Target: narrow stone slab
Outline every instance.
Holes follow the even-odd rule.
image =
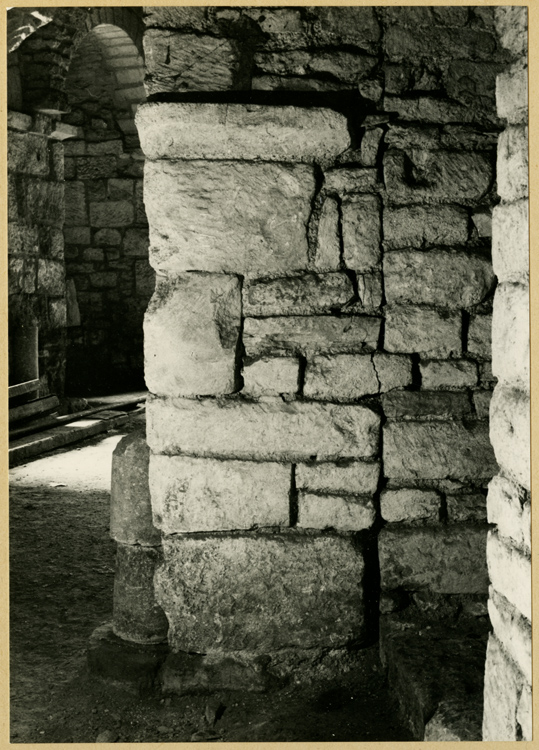
[[[137,109],[136,122],[143,151],[148,159],[235,159],[247,161],[255,160],[289,162],[308,162],[333,159],[351,145],[345,116],[330,109],[308,107],[204,103],[152,103],[142,105]]]
[[[414,489],[384,490],[380,498],[380,507],[382,518],[389,522],[438,521],[441,508],[441,496],[434,491]]]
[[[380,261],[381,255],[380,243],[381,239],[381,229],[380,202],[378,196],[365,196],[357,195],[347,197],[342,204],[342,228],[344,252],[344,261],[347,268],[361,272],[367,271],[377,267]]]
[[[466,360],[455,360],[449,361],[432,360],[420,362],[421,382],[422,386],[426,389],[463,388],[468,388],[476,386],[478,381],[477,363]]]
[[[334,309],[339,309],[353,298],[354,292],[350,278],[345,273],[309,274],[301,276],[270,280],[254,280],[246,283],[243,290],[243,313],[245,317],[285,315],[309,315],[327,313]]]
[[[299,464],[296,468],[296,488],[313,492],[333,494],[358,495],[370,495],[376,493],[380,471],[380,463],[353,462],[346,465],[338,465],[329,463],[314,465]]]
[[[244,403],[234,400],[229,401],[150,398],[147,403],[147,441],[154,453],[194,455],[198,456],[279,461],[294,461],[311,460],[327,461],[342,458],[367,458],[375,455],[378,449],[380,417],[368,408],[357,405],[335,405],[297,402],[285,403],[278,399],[261,403]]]
[[[408,391],[400,390],[384,394],[381,399],[384,412],[388,419],[407,419],[438,418],[453,419],[472,416],[472,408],[468,392],[438,391]]]
[[[366,395],[378,393],[380,385],[371,355],[340,354],[332,356],[317,356],[308,360],[305,374],[304,395],[309,398],[320,400],[339,401],[347,401],[356,399]]]
[[[298,513],[297,526],[302,528],[325,529],[331,528],[342,531],[360,531],[371,527],[376,517],[376,512],[371,498],[350,497],[334,495],[323,495],[300,492],[298,500]]]

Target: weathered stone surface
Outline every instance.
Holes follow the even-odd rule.
[[[528,128],[523,126],[510,126],[500,134],[498,144],[497,173],[497,191],[503,201],[512,202],[528,196]]]
[[[493,176],[490,160],[484,154],[471,152],[415,150],[409,154],[391,148],[384,156],[384,177],[389,200],[394,203],[401,204],[453,202],[467,205],[478,202],[488,190]],[[413,172],[413,178],[409,176]]]
[[[494,271],[500,283],[505,282],[526,282],[528,278],[529,266],[529,230],[528,203],[527,198],[514,203],[508,204],[501,203],[493,208],[493,224],[492,257]],[[506,251],[511,247],[511,252]]]
[[[391,123],[385,138],[385,143],[389,146],[404,150],[411,148],[436,149],[440,148],[440,131],[438,127],[418,127],[407,125],[399,125],[397,120],[397,123]],[[387,102],[390,106],[393,102],[393,98],[388,98]],[[392,66],[388,66],[390,72]],[[386,68],[386,80],[388,71]]]
[[[500,537],[497,531],[492,531],[488,533],[487,550],[487,561],[490,580],[494,589],[501,594],[526,618],[531,622],[531,608],[532,604],[531,595],[531,568],[530,557],[513,547],[507,545],[505,540]]]
[[[533,734],[533,715],[532,692],[531,685],[524,685],[519,700],[517,712],[517,720],[520,726],[523,741],[531,741]]]
[[[498,137],[498,133],[494,131],[487,131],[477,128],[472,125],[446,124],[443,128],[441,139],[441,143],[444,148],[472,151],[495,151],[497,147]]]
[[[7,157],[10,171],[36,176],[47,176],[49,172],[49,165],[48,142],[45,136],[33,134],[27,134],[8,132],[8,150]]]
[[[490,412],[490,437],[498,463],[508,477],[514,479],[526,489],[530,490],[531,475],[530,470],[530,402],[529,393],[505,387],[497,386],[492,397]]]
[[[351,305],[345,308],[344,312],[360,314],[367,312],[374,312],[378,311],[382,303],[383,294],[382,287],[382,274],[378,271],[363,273],[356,274],[357,290],[359,299]]]
[[[458,313],[442,313],[437,310],[411,306],[403,306],[397,305],[386,308],[386,318],[384,347],[387,351],[397,353],[410,353],[417,352],[426,357],[442,358],[461,354],[461,319]]]
[[[492,222],[491,211],[479,211],[472,214],[472,219],[477,235],[481,238],[492,238]]]
[[[489,417],[492,394],[492,390],[473,391],[473,399],[474,405],[478,419],[488,419]]]
[[[248,164],[236,162],[189,161],[172,163],[160,162],[145,162],[145,204],[150,227],[150,260],[156,271],[174,273],[190,270],[221,272],[255,276],[280,275],[307,268],[307,237],[306,228],[311,209],[310,204],[314,190],[314,178],[312,168],[303,165],[287,166],[276,164]]]
[[[403,388],[412,384],[412,362],[410,356],[402,355],[386,354],[378,352],[373,355],[373,362],[379,382],[379,392],[382,393],[398,388]]]
[[[152,455],[150,459],[150,485],[154,523],[165,534],[170,534],[230,530],[269,526],[289,526],[289,498],[292,468],[275,463],[259,463],[239,461],[226,461],[178,456]]]
[[[270,280],[257,280],[247,281],[243,288],[243,314],[248,317],[283,315],[311,315],[330,312],[331,310],[340,308],[353,298],[354,293],[351,281],[345,273],[330,273],[321,275],[307,274],[301,276]]]
[[[381,29],[373,8],[368,6],[342,7],[321,6],[316,9],[317,17],[313,25],[313,32],[314,38],[318,44],[335,46],[340,44],[350,45],[364,49],[371,49],[381,36]]]
[[[168,623],[162,609],[156,601],[153,582],[155,570],[162,560],[161,548],[118,544],[117,549],[113,601],[113,631],[115,635],[128,641],[139,643],[159,643],[166,639]]]
[[[296,394],[299,386],[299,359],[289,357],[278,357],[276,358],[263,358],[243,368],[243,375],[244,385],[242,390],[244,394],[255,397],[283,394]]]
[[[301,528],[326,529],[332,528],[339,531],[360,531],[371,527],[377,515],[371,498],[346,497],[334,495],[323,495],[300,492],[298,500],[298,511],[297,526]]]
[[[492,371],[501,383],[508,382],[525,390],[529,388],[530,376],[530,360],[529,295],[528,287],[521,284],[513,284],[503,283],[497,289],[494,300],[492,323],[493,334],[492,343]]]
[[[497,524],[500,537],[505,537],[525,552],[529,553],[531,546],[531,505],[522,487],[501,476],[495,476],[489,484],[487,503],[488,519],[489,523]]]
[[[354,495],[371,495],[376,492],[380,471],[380,463],[353,462],[345,465],[327,464],[312,465],[298,464],[296,468],[296,485],[297,489],[320,493]]]
[[[124,236],[123,245],[123,254],[127,257],[139,257],[148,258],[149,242],[148,231],[145,229],[127,229]]]
[[[337,168],[325,172],[324,177],[324,187],[326,191],[338,193],[342,195],[347,195],[357,193],[372,193],[382,186],[378,180],[377,170],[373,168]]]
[[[485,553],[487,526],[448,525],[432,527],[420,526],[414,527],[396,526],[387,526],[382,529],[378,539],[381,585],[384,590],[403,587],[409,590],[429,590],[436,593],[448,594],[483,593],[487,591],[488,581]]]
[[[434,250],[427,252],[421,251],[405,250],[386,253],[383,262],[385,295],[388,304],[396,303],[429,304],[454,309],[466,308],[480,303],[492,290],[495,280],[491,264],[487,259],[464,252],[451,252]]]
[[[40,291],[53,296],[60,296],[64,294],[65,274],[64,264],[59,261],[55,261],[47,258],[38,258],[38,266],[37,283]]]
[[[496,94],[497,112],[499,117],[506,119],[508,123],[515,124],[526,123],[528,116],[528,72],[527,68],[520,65],[514,65],[509,71],[500,73],[497,77],[496,82]]]
[[[332,92],[342,90],[342,84],[335,79],[317,78],[310,78],[295,76],[283,76],[261,75],[252,77],[251,88],[254,91],[290,91],[313,92]]]
[[[339,222],[340,222],[338,206],[336,200],[332,198],[326,198],[322,206],[318,226],[316,252],[314,264],[317,271],[335,271],[340,269],[340,239]]]
[[[243,341],[247,355],[253,357],[274,354],[293,353],[311,356],[320,353],[351,353],[374,350],[377,346],[381,323],[380,318],[370,317],[346,317],[318,316],[309,317],[292,316],[286,317],[261,319],[245,318],[243,334]]]
[[[388,522],[439,521],[440,517],[441,503],[440,495],[434,491],[412,489],[384,490],[380,498],[380,510],[383,519]]]
[[[91,245],[91,232],[89,227],[66,227],[64,229],[64,238],[66,244],[70,244]]]
[[[377,196],[356,196],[352,198],[347,198],[342,204],[343,258],[347,268],[357,271],[367,271],[375,267],[379,264],[381,256],[380,251],[381,231],[380,202]]]
[[[147,441],[154,453],[179,454],[245,459],[302,461],[307,460],[331,461],[341,458],[368,458],[377,454],[378,446],[380,417],[367,408],[356,405],[345,406],[295,402],[286,404],[279,400],[253,404],[234,401],[217,402],[213,400],[162,399],[150,398],[147,403],[148,423]]]
[[[236,350],[240,333],[241,315],[241,297],[240,282],[236,277],[219,274],[198,274],[188,273],[169,279],[160,279],[155,293],[150,302],[144,321],[145,345],[145,377],[148,388],[153,393],[172,396],[220,394],[233,392],[236,388]]]
[[[446,496],[447,511],[449,522],[487,522],[486,501],[485,496],[476,492],[475,494],[451,495]]]
[[[466,360],[455,360],[449,361],[431,360],[420,362],[421,383],[422,387],[428,390],[460,388],[469,388],[477,385],[478,378],[477,363]]]
[[[16,291],[20,291],[27,294],[31,294],[36,291],[37,275],[36,261],[30,261],[24,258],[16,257],[9,257],[8,262],[8,281],[9,289],[12,293]]]
[[[474,109],[459,103],[426,96],[408,99],[395,96],[385,96],[383,102],[385,111],[398,113],[400,120],[425,122],[430,123],[442,123],[461,122],[470,123],[478,119]]]
[[[51,329],[65,328],[67,324],[67,314],[66,301],[63,299],[58,299],[56,300],[49,300],[48,306],[49,324]]]
[[[389,422],[384,427],[384,470],[387,477],[400,480],[423,479],[489,479],[497,472],[497,467],[489,440],[488,427],[484,422],[465,426],[459,422]]]
[[[505,741],[515,741],[520,739],[517,721],[517,714],[519,699],[523,686],[524,678],[512,660],[507,655],[495,635],[491,634],[489,638],[485,671],[484,708],[482,737],[484,741],[498,742]]]
[[[110,155],[104,156],[86,156],[76,157],[75,161],[77,178],[84,181],[89,180],[94,180],[113,177],[117,171],[116,159]]]
[[[362,163],[366,166],[375,166],[377,158],[381,140],[385,132],[380,128],[374,128],[366,131],[362,138],[360,147]]]
[[[65,223],[66,227],[71,226],[79,226],[88,224],[88,217],[85,198],[85,190],[83,182],[67,182],[65,189]]]
[[[383,395],[381,400],[385,415],[389,419],[405,419],[438,418],[453,419],[471,416],[472,408],[468,394],[464,392],[440,391],[405,391],[401,390],[391,392]]]
[[[93,244],[100,246],[115,246],[121,244],[121,233],[116,229],[103,228],[96,231],[94,235]],[[68,241],[66,237],[66,242]]]
[[[148,482],[149,449],[143,432],[137,431],[123,437],[114,450],[112,459],[110,522],[110,534],[113,539],[124,544],[154,546],[161,544],[161,535],[153,525],[150,492]]]
[[[492,315],[472,315],[470,319],[468,331],[467,350],[469,354],[479,359],[490,360],[492,351]]]
[[[169,642],[173,651],[206,652],[216,648],[235,650],[252,649],[263,653],[289,647],[311,648],[323,646],[339,647],[362,637],[364,630],[364,608],[362,582],[364,565],[361,552],[350,539],[333,536],[273,535],[258,534],[254,537],[247,536],[203,538],[173,536],[164,539],[165,563],[156,577],[156,593],[170,621]]]
[[[495,635],[518,666],[529,684],[532,684],[532,635],[530,622],[525,618],[502,596],[496,592],[494,588],[490,586],[488,606],[490,618]]]
[[[524,6],[507,6],[494,8],[495,20],[495,27],[500,40],[501,45],[508,50],[516,57],[527,53],[528,9]]]
[[[427,55],[434,59],[469,59],[490,60],[496,49],[496,41],[494,35],[485,31],[467,27],[457,28],[434,26],[423,26],[420,33],[413,27],[403,27],[399,24],[392,24],[387,28],[384,40],[384,47],[390,60],[398,62],[418,59]]]
[[[379,390],[379,383],[371,355],[362,355],[342,354],[331,356],[319,356],[308,359],[305,373],[304,396],[311,399],[334,401],[346,401],[356,399],[369,394],[376,394]]]
[[[383,220],[384,238],[384,246],[388,249],[410,247],[418,248],[430,245],[456,245],[464,244],[468,237],[468,216],[466,211],[458,207],[443,206],[429,207],[416,206],[392,209],[388,208],[384,210]]]
[[[110,201],[106,202],[94,202],[89,204],[90,220],[91,227],[119,227],[126,226],[132,223],[134,218],[133,205],[130,201]]]
[[[322,74],[322,77],[328,75],[345,83],[356,84],[361,80],[365,79],[376,65],[377,61],[375,57],[355,52],[340,50],[326,51],[322,50],[288,50],[276,52],[262,52],[255,54],[254,63],[258,69],[268,74],[283,76],[316,76]]]

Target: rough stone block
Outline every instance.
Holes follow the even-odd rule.
[[[20,291],[26,294],[31,294],[35,292],[37,280],[37,272],[35,260],[31,261],[23,258],[15,257],[9,257],[8,262],[8,284],[10,292]]]
[[[107,202],[98,202],[90,203],[89,207],[90,217],[90,225],[93,227],[118,227],[127,226],[133,223],[134,215],[132,202],[126,201],[109,201]]]
[[[87,245],[91,245],[91,235],[90,228],[85,226],[79,227],[70,227],[66,226],[64,229],[64,239],[66,244]]]
[[[447,511],[449,522],[487,522],[486,501],[484,494],[474,493],[476,494],[450,495],[446,496]]]
[[[531,564],[529,555],[523,553],[514,547],[507,544],[496,531],[490,531],[488,535],[487,548],[487,561],[490,580],[494,589],[505,597],[527,620],[531,621],[532,592],[531,585]]]
[[[382,274],[378,271],[356,274],[358,300],[344,310],[347,312],[361,314],[367,312],[374,312],[378,311],[382,303],[383,294],[382,285]]]
[[[150,459],[150,485],[154,522],[163,533],[169,534],[246,529],[261,527],[289,525],[289,497],[291,481],[291,467],[273,463],[259,463],[239,461],[226,461],[178,456],[152,455]]]
[[[474,405],[478,419],[488,419],[490,412],[490,406],[492,395],[492,391],[490,390],[473,391],[473,399]]]
[[[46,258],[38,258],[38,269],[37,284],[40,291],[52,296],[62,296],[64,293],[65,277],[65,271],[63,263]]]
[[[404,388],[412,384],[412,362],[411,357],[404,355],[386,354],[377,352],[373,356],[373,362],[377,377],[379,381],[379,392],[382,393],[390,391],[397,388]]]
[[[215,274],[196,274],[190,273],[167,279],[160,278],[144,319],[145,359],[145,377],[148,388],[153,393],[172,396],[183,395],[202,395],[232,393],[237,387],[236,356],[241,320],[241,294],[240,283],[237,277]]]
[[[373,495],[376,491],[380,473],[380,463],[353,462],[345,465],[327,464],[312,465],[298,464],[296,468],[296,485],[297,489],[319,493],[353,495]]]
[[[515,741],[520,739],[517,722],[518,701],[523,688],[524,678],[512,660],[508,656],[495,636],[491,634],[488,642],[485,672],[484,705],[482,739],[488,742]]]
[[[315,184],[312,168],[305,165],[288,166],[268,163],[258,163],[189,161],[185,162],[145,162],[145,204],[150,227],[150,260],[156,271],[174,273],[191,270],[271,276],[282,275],[307,268],[307,226]]]
[[[528,683],[532,684],[532,637],[531,624],[502,596],[496,592],[494,588],[490,586],[488,608],[492,626],[496,637],[518,666]]]
[[[492,323],[493,330],[492,345],[492,371],[501,383],[508,383],[528,389],[530,380],[530,360],[529,293],[528,287],[520,284],[511,284],[503,283],[497,289],[494,300]]]
[[[352,199],[348,197],[342,204],[343,257],[347,268],[360,272],[369,270],[378,266],[381,258],[381,252],[380,248],[381,236],[380,202],[377,196],[357,196]]]
[[[146,300],[149,300],[155,290],[156,276],[155,272],[148,264],[146,260],[137,260],[135,263],[135,288],[137,296],[138,296]]]
[[[158,530],[153,526],[150,493],[148,481],[149,452],[144,433],[139,431],[124,436],[114,450],[112,459],[110,522],[110,534],[113,539],[124,544],[151,546],[161,545],[161,536]]]
[[[498,463],[508,477],[514,479],[526,489],[530,491],[530,400],[529,393],[505,387],[497,386],[492,397],[490,411],[490,437]]]
[[[384,394],[381,399],[384,412],[388,419],[413,419],[432,418],[457,419],[471,416],[472,408],[468,394],[464,392],[440,391],[408,391],[400,390]]]
[[[377,454],[378,448],[380,417],[369,409],[358,405],[333,405],[295,402],[286,404],[279,400],[255,404],[227,401],[220,403],[213,400],[162,399],[150,398],[147,403],[148,423],[148,442],[153,452],[171,454],[178,453],[211,457],[266,460],[297,461],[313,460],[328,461],[344,458],[369,458]]]
[[[383,100],[384,111],[397,113],[400,121],[416,121],[435,124],[442,124],[454,122],[472,123],[479,118],[474,110],[466,105],[429,96],[422,96],[415,98],[402,98],[395,96],[385,96]],[[432,137],[429,139],[429,133],[422,137],[422,144],[433,146]]]
[[[381,128],[374,128],[366,131],[361,140],[360,150],[362,163],[366,166],[375,166],[377,161],[378,153],[380,145],[384,132]]]
[[[428,390],[460,388],[470,388],[476,386],[478,381],[477,363],[466,360],[455,360],[449,361],[431,360],[420,362],[421,383],[422,387]]]
[[[257,160],[285,162],[310,162],[333,159],[351,144],[346,119],[343,115],[330,109],[256,105],[201,103],[153,103],[140,106],[137,111],[136,120],[144,153],[150,159],[237,159],[247,161]]]
[[[438,127],[421,127],[410,125],[401,125],[396,122],[389,123],[389,128],[385,139],[386,145],[403,150],[420,148],[425,149],[439,149],[441,144],[440,131]],[[421,100],[396,100],[389,98],[385,101],[392,107],[398,101],[398,107],[405,106],[417,105]],[[389,66],[385,69],[386,79],[388,73],[395,66]],[[405,69],[399,66],[399,70],[405,70]],[[451,208],[446,206],[444,209]],[[405,212],[402,216],[406,216]]]
[[[337,201],[333,198],[327,197],[323,203],[318,224],[316,252],[314,264],[317,271],[337,271],[340,267],[340,234],[339,225],[340,219]]]
[[[313,25],[313,34],[318,44],[334,46],[341,44],[345,45],[349,44],[364,49],[370,49],[379,41],[381,34],[381,28],[373,8],[366,6],[360,7],[356,6],[344,7],[319,6],[317,10],[317,18]]]
[[[494,8],[495,18],[495,27],[500,40],[501,45],[512,53],[516,57],[527,54],[528,9],[524,6],[507,6]]]
[[[408,527],[402,526],[387,526],[382,529],[378,538],[381,584],[382,589],[392,589],[402,587],[408,590],[428,590],[435,593],[446,594],[475,594],[486,593],[488,586],[488,578],[485,557],[487,526],[448,525],[431,527],[425,526]]]
[[[429,207],[415,206],[391,209],[386,207],[383,214],[384,245],[387,249],[411,247],[418,248],[430,245],[462,245],[468,240],[468,213],[460,207],[443,206]]]
[[[440,520],[441,500],[440,495],[434,491],[412,489],[384,490],[380,498],[380,509],[382,517],[385,521],[394,523],[399,522],[430,521],[436,522]]]
[[[472,425],[465,425],[459,422],[388,422],[384,427],[384,471],[388,478],[404,481],[420,479],[445,479],[466,480],[489,479],[496,473],[497,467],[489,440],[488,425],[483,422]]]
[[[56,300],[49,300],[48,307],[48,322],[51,329],[65,328],[67,324],[67,308],[65,299],[58,299]]]
[[[304,50],[290,50],[274,52],[259,52],[255,54],[254,61],[256,68],[267,74],[290,77],[295,76],[318,76],[323,77],[329,75],[338,80],[350,84],[356,84],[368,77],[377,62],[375,57],[359,53],[355,51],[337,50]]]
[[[500,134],[498,144],[497,173],[497,191],[503,201],[512,202],[528,196],[528,128],[523,126],[510,126]]]
[[[472,315],[469,324],[467,342],[467,352],[478,359],[490,360],[492,352],[492,315]]]
[[[100,288],[107,288],[111,289],[116,287],[118,280],[117,273],[114,271],[105,271],[107,272],[90,273],[89,276],[90,283],[95,287]]]
[[[156,594],[170,621],[169,642],[172,650],[202,653],[218,648],[237,651],[249,649],[265,654],[288,647],[311,648],[325,646],[337,648],[362,638],[364,631],[364,607],[362,582],[364,566],[361,550],[356,547],[352,539],[334,536],[274,535],[202,538],[170,536],[164,539],[165,563],[156,576]]]
[[[29,175],[46,177],[49,172],[49,165],[48,142],[46,137],[42,135],[23,133],[16,133],[9,131],[7,145],[8,149],[7,156],[9,167],[11,171]]]
[[[415,27],[403,27],[399,24],[392,24],[388,27],[384,40],[384,46],[389,59],[396,62],[418,59],[427,55],[435,59],[470,59],[490,60],[496,48],[496,40],[492,34],[481,29],[475,29],[467,27],[446,27],[435,25],[423,26],[420,34]],[[417,19],[416,8],[407,10]],[[456,8],[445,8],[439,10],[456,11]]]
[[[493,228],[492,251],[493,268],[499,282],[527,282],[529,270],[529,228],[528,205],[527,198],[514,203],[508,204],[501,203],[493,208]],[[511,248],[511,252],[507,252],[508,248]]]
[[[426,357],[439,358],[458,356],[461,352],[461,318],[459,314],[441,312],[437,310],[412,306],[396,306],[386,307],[386,318],[384,347],[388,352],[399,353],[419,353]]]
[[[279,358],[264,358],[244,367],[243,374],[244,385],[242,393],[255,397],[284,394],[292,395],[297,393],[299,385],[299,360],[294,358],[277,357]]]
[[[149,240],[148,231],[145,229],[127,229],[124,236],[123,243],[123,255],[129,257],[140,257],[147,258],[149,251]]]
[[[64,199],[64,183],[46,181],[39,178],[24,178],[22,188],[24,199],[24,213],[29,223],[61,228],[65,220],[64,204],[67,211]]]
[[[372,500],[368,498],[347,497],[332,495],[311,494],[300,492],[298,500],[298,511],[297,526],[301,528],[322,529],[334,529],[338,531],[360,531],[371,527],[375,521],[376,513]]]
[[[531,505],[522,487],[501,476],[495,476],[489,484],[487,503],[488,519],[489,523],[497,524],[499,536],[511,540],[512,544],[520,548],[525,552],[529,553],[531,546]]]
[[[85,181],[92,180],[114,177],[117,171],[117,166],[116,159],[109,155],[104,156],[83,156],[75,158],[77,179]]]
[[[354,292],[351,281],[345,273],[330,273],[321,275],[311,274],[272,280],[257,280],[247,281],[243,288],[243,314],[248,317],[283,315],[311,315],[330,312],[343,306],[353,298]]]
[[[478,237],[483,238],[492,238],[492,219],[490,210],[482,210],[472,214],[472,220]]]
[[[388,303],[437,305],[451,309],[467,308],[480,303],[494,287],[495,279],[491,264],[487,259],[464,252],[422,251],[405,250],[385,253],[383,264],[385,296]]]
[[[305,397],[318,400],[339,401],[345,401],[357,399],[369,394],[376,394],[379,390],[379,383],[371,355],[360,355],[342,354],[331,356],[319,356],[308,359],[305,374],[305,380],[303,392]]]
[[[519,65],[513,65],[509,71],[500,73],[497,77],[496,82],[496,93],[497,113],[499,117],[506,119],[508,123],[513,124],[525,123],[528,118],[528,69]]]
[[[103,228],[96,231],[94,235],[93,244],[100,246],[116,246],[120,244],[122,238],[120,232],[116,229]]]
[[[107,192],[110,200],[130,200],[133,198],[134,186],[134,181],[129,179],[120,179],[114,178],[107,181]]]
[[[324,175],[324,187],[327,192],[342,195],[349,195],[359,193],[372,193],[381,187],[380,181],[379,183],[377,170],[373,168],[337,168],[326,171]]]
[[[377,347],[380,331],[381,319],[373,317],[345,317],[317,316],[309,317],[292,316],[263,319],[246,318],[244,323],[243,340],[247,356],[254,357],[266,355],[277,355],[291,353],[310,356],[320,353],[334,354],[339,353],[353,353],[373,350]]]

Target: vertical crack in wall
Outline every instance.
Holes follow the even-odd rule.
[[[292,463],[291,470],[291,480],[289,498],[289,525],[293,528],[297,526],[299,509],[298,492],[296,482],[296,465]]]

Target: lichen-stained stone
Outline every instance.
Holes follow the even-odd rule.
[[[527,282],[529,270],[529,228],[528,205],[527,198],[514,203],[508,204],[501,203],[494,207],[493,212],[492,253],[493,268],[499,282]],[[507,247],[511,247],[511,252],[507,252]]]
[[[412,384],[412,362],[411,357],[404,355],[388,354],[377,352],[373,355],[373,362],[379,383],[379,392],[382,393],[399,388],[403,388]]]
[[[528,196],[528,128],[524,126],[510,126],[500,134],[498,143],[497,166],[497,191],[503,201],[510,202],[519,200]]]
[[[386,318],[384,347],[388,352],[399,353],[421,353],[424,357],[441,358],[458,355],[461,353],[461,319],[460,314],[453,312],[443,312],[433,309],[413,306],[395,305],[386,308]]]
[[[340,308],[353,298],[354,292],[350,278],[343,272],[323,274],[306,274],[301,276],[276,279],[251,280],[246,282],[242,290],[243,304],[243,313],[246,317],[292,315],[311,315],[330,312],[331,310]]]
[[[528,72],[527,68],[517,64],[512,66],[507,72],[503,72],[498,75],[496,81],[496,94],[497,112],[499,117],[506,119],[509,124],[519,124],[527,121],[528,115]]]
[[[346,118],[334,110],[316,107],[307,107],[204,103],[149,103],[138,107],[136,119],[143,151],[148,159],[177,159],[200,160],[224,159],[254,161],[307,162],[331,160],[349,147],[350,139]]]
[[[492,353],[492,315],[472,315],[469,322],[467,348],[468,353],[479,359],[490,360]]]
[[[532,593],[531,578],[531,563],[529,555],[519,550],[500,537],[497,531],[490,531],[488,535],[486,556],[491,584],[496,591],[504,596],[526,618],[531,622]]]
[[[529,388],[530,376],[530,355],[529,290],[527,285],[502,283],[497,289],[494,300],[492,322],[492,329],[494,333],[492,339],[492,370],[499,382],[509,382],[514,385],[520,384],[523,389]]]
[[[381,530],[378,541],[381,583],[382,589],[392,589],[402,587],[408,590],[428,590],[435,593],[446,594],[473,594],[486,593],[488,586],[488,578],[485,554],[487,531],[487,525],[416,526],[411,527],[388,525]]]
[[[525,677],[528,683],[532,684],[532,634],[530,622],[525,618],[502,596],[492,587],[490,593],[488,608],[491,623],[496,636],[504,646],[508,654],[513,658]]]
[[[124,544],[148,546],[156,546],[161,544],[161,534],[153,525],[150,493],[148,480],[149,460],[149,449],[143,432],[137,431],[123,437],[115,448],[112,458],[110,524],[110,534],[113,539]]]
[[[485,672],[484,709],[483,716],[482,739],[487,742],[516,741],[521,739],[517,715],[519,704],[519,698],[523,690],[525,679],[520,671],[501,645],[494,634],[489,634]]]
[[[458,421],[448,422],[442,421],[420,422],[404,421],[402,422],[387,422],[384,426],[383,453],[384,461],[384,472],[388,478],[403,481],[422,479],[440,479],[469,480],[490,479],[497,471],[497,466],[489,439],[488,423],[466,424]]]
[[[379,182],[377,169],[371,168],[336,168],[328,170],[324,174],[324,186],[325,190],[331,193],[337,193],[341,195],[347,195],[359,193],[371,193],[382,187],[381,183]]]
[[[165,534],[190,533],[204,531],[217,531],[289,525],[289,498],[291,482],[291,467],[275,463],[259,463],[240,461],[222,461],[211,459],[176,456],[151,455],[150,460],[150,473],[149,477],[154,523]]]
[[[339,210],[337,202],[334,198],[329,197],[324,200],[321,211],[318,224],[316,246],[316,252],[314,262],[315,269],[320,272],[337,271],[340,267],[340,232],[339,227],[340,221]]]
[[[471,388],[477,385],[478,379],[478,368],[475,362],[467,360],[452,360],[448,361],[440,360],[428,360],[420,362],[421,384],[422,388],[429,390],[460,388]]]
[[[399,489],[397,490],[386,490],[381,493],[380,502],[380,511],[383,519],[388,522],[399,522],[426,521],[437,522],[440,516],[441,502],[440,496],[436,491],[413,489]]]
[[[526,489],[530,490],[531,477],[530,472],[530,399],[529,392],[498,385],[495,389],[492,397],[490,409],[490,437],[498,463],[508,477],[514,479]]]
[[[305,165],[255,164],[232,162],[183,161],[179,162],[145,162],[145,204],[150,227],[150,262],[158,272],[176,273],[192,270],[259,276],[283,275],[307,268],[308,261],[307,228],[315,186],[313,169]]]
[[[377,346],[380,332],[381,319],[376,317],[358,316],[335,317],[331,316],[292,316],[260,319],[254,318],[246,318],[244,323],[243,340],[247,356],[252,357],[287,354],[291,353],[311,356],[317,354],[357,353],[374,350]]]
[[[384,413],[388,419],[404,419],[409,418],[418,419],[432,417],[450,419],[471,416],[472,410],[469,396],[466,392],[442,391],[413,391],[395,390],[383,395],[381,400]]]
[[[381,236],[380,202],[378,196],[355,196],[354,198],[348,197],[342,204],[343,259],[347,268],[353,270],[361,272],[377,267],[381,258],[380,246]]]
[[[254,536],[215,537],[171,536],[164,539],[164,565],[156,575],[156,595],[166,612],[170,625],[168,640],[172,651],[203,653],[216,648],[239,651],[249,649],[267,653],[289,647],[313,648],[323,646],[336,648],[361,639],[364,633],[363,556],[351,537],[295,535],[258,535]]]
[[[332,356],[318,356],[308,359],[305,374],[305,380],[303,392],[305,397],[317,400],[338,401],[345,401],[357,399],[365,395],[379,393],[379,383],[371,355],[340,354]]]
[[[389,202],[399,204],[432,203],[459,203],[465,205],[476,203],[488,192],[493,176],[492,166],[487,154],[462,151],[430,151],[417,149],[408,153],[391,148],[384,156],[384,176]]]
[[[332,528],[338,531],[359,531],[372,527],[376,517],[376,512],[371,498],[347,497],[332,495],[311,494],[300,492],[298,499],[298,513],[297,526],[301,528],[322,529]]]
[[[371,495],[375,493],[377,488],[380,474],[380,463],[352,462],[344,465],[327,463],[312,465],[298,464],[296,468],[296,487],[301,490],[318,493],[353,495]]]
[[[145,364],[145,377],[147,386],[152,393],[171,396],[186,395],[202,395],[232,393],[236,388],[236,354],[241,322],[241,295],[240,282],[237,277],[220,274],[187,273],[168,279],[159,276],[156,290],[150,301],[144,320]]]
[[[447,515],[450,522],[487,522],[486,497],[478,492],[473,494],[451,495],[446,495]]]
[[[273,358],[263,358],[243,367],[243,377],[244,385],[241,393],[254,397],[269,396],[280,394],[287,395],[297,394],[299,385],[299,360],[294,357],[277,357]]]
[[[450,309],[468,308],[481,302],[493,289],[495,281],[491,263],[487,259],[464,252],[451,252],[435,250],[427,252],[410,250],[396,251],[385,253],[383,262],[385,297],[388,303],[404,303],[436,305]]]
[[[522,487],[506,478],[501,476],[496,476],[489,482],[487,501],[488,521],[493,524],[497,524],[499,536],[508,538],[515,545],[525,551],[529,552],[531,547],[531,504]]]
[[[279,399],[257,403],[244,403],[233,400],[229,401],[176,399],[164,399],[152,397],[147,403],[148,422],[147,435],[148,444],[154,453],[194,455],[204,457],[213,457],[295,462],[308,460],[329,461],[345,458],[370,458],[378,452],[380,417],[368,408],[357,405],[339,405],[295,402],[285,403]]]
[[[254,55],[254,63],[259,70],[267,74],[286,76],[292,76],[329,75],[336,79],[345,83],[356,84],[367,77],[376,65],[377,61],[376,57],[355,52],[340,50],[331,51],[309,50],[291,50],[275,52],[260,52]]]

